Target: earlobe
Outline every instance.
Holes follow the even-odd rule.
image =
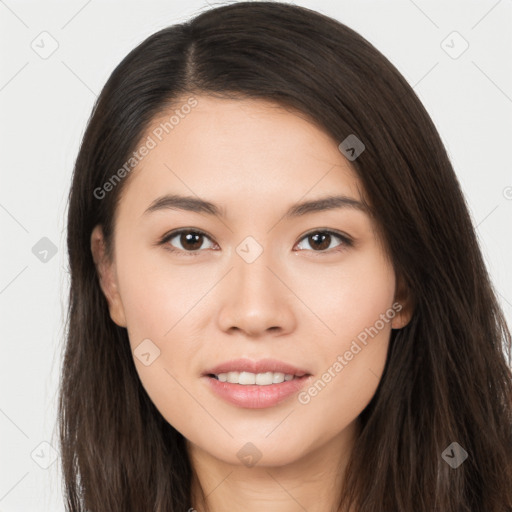
[[[111,318],[119,327],[126,327],[126,320],[117,281],[114,261],[110,261],[106,253],[106,248],[102,228],[98,224],[93,230],[91,236],[91,250],[97,273],[100,286],[102,291],[106,298],[108,305]]]
[[[394,303],[399,304],[401,308],[396,308],[396,314],[391,323],[392,329],[401,329],[407,325],[410,321],[414,310],[415,303],[412,291],[409,289],[401,275],[397,280],[397,282]]]

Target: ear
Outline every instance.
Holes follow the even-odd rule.
[[[115,262],[110,261],[106,254],[106,249],[103,232],[101,226],[97,225],[93,230],[91,236],[91,250],[101,288],[107,300],[109,308],[109,312],[112,320],[120,327],[126,327],[126,320],[124,310],[119,292]]]
[[[397,279],[394,302],[399,304],[401,307],[400,309],[396,308],[397,313],[391,323],[392,329],[400,329],[406,326],[410,322],[413,312],[414,312],[415,302],[412,292],[401,275]]]

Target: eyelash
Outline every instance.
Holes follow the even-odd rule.
[[[158,243],[158,245],[166,245],[166,249],[173,253],[181,253],[187,256],[198,256],[204,251],[202,250],[189,251],[176,248],[167,243],[178,235],[185,233],[191,233],[201,235],[207,238],[211,241],[211,238],[203,231],[195,229],[179,229],[168,233],[163,236]],[[322,254],[341,251],[353,246],[353,240],[347,236],[337,232],[328,229],[324,230],[317,229],[317,230],[306,233],[299,241],[299,242],[315,234],[326,234],[335,237],[342,241],[341,248],[336,247],[331,249],[318,251],[308,250],[312,252]],[[300,249],[302,251],[308,249]]]

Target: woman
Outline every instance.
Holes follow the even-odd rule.
[[[511,337],[486,270],[460,187],[434,125],[410,86],[386,58],[361,36],[337,21],[299,6],[268,2],[243,2],[207,11],[187,23],[166,28],[141,43],[116,67],[96,103],[76,162],[69,202],[68,237],[71,283],[67,341],[60,393],[61,454],[68,510],[125,511],[245,510],[395,512],[512,510],[512,375],[506,356],[510,356]]]

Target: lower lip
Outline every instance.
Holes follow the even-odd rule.
[[[257,409],[275,406],[285,400],[305,386],[311,375],[307,375],[277,384],[265,385],[244,385],[222,382],[210,376],[204,376],[208,381],[210,388],[219,396],[225,400],[237,406],[241,407]]]

